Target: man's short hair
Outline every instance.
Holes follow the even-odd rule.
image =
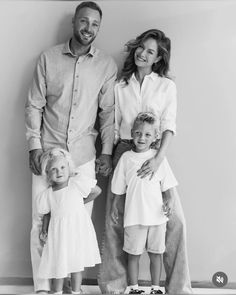
[[[76,15],[79,11],[80,10],[83,8],[90,8],[99,12],[100,16],[101,19],[102,17],[102,11],[98,4],[92,1],[85,1],[81,3],[76,7],[75,14]]]

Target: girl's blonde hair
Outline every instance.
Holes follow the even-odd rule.
[[[69,169],[69,174],[70,176],[74,176],[75,174],[75,167],[73,161],[69,152],[61,148],[53,148],[46,150],[43,154],[41,158],[41,166],[42,176],[44,176],[47,180],[50,185],[50,180],[48,177],[48,170],[50,166],[50,165],[56,158],[60,157],[64,157],[68,163]]]

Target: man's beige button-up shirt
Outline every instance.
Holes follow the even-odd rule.
[[[67,150],[71,153],[76,165],[80,165],[89,161],[95,156],[95,143],[97,132],[94,127],[99,107],[99,117],[102,146],[102,153],[107,154],[111,154],[114,140],[114,84],[117,72],[117,67],[113,59],[102,52],[98,49],[92,46],[87,54],[78,58],[71,52],[69,42],[56,46],[42,53],[38,61],[26,104],[26,126],[27,130],[26,135],[28,142],[29,150],[41,148],[45,149],[56,146],[59,146]]]

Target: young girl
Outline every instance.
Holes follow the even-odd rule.
[[[62,294],[63,279],[71,273],[72,294],[81,294],[82,271],[86,267],[90,267],[101,262],[95,231],[90,217],[84,206],[83,198],[87,198],[87,202],[95,199],[101,192],[100,188],[96,185],[96,181],[81,175],[75,175],[73,165],[69,152],[59,148],[55,148],[46,152],[42,158],[42,173],[47,179],[49,187],[38,196],[37,201],[37,206],[39,214],[46,214],[50,213],[51,216],[48,228],[48,236],[43,251],[39,268],[38,277],[45,279],[53,279],[52,287],[55,294]],[[45,231],[47,227],[44,222],[42,233],[45,238]]]

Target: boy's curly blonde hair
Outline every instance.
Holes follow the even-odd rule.
[[[155,131],[156,132],[158,132],[158,124],[157,119],[154,113],[150,112],[146,111],[148,112],[142,112],[138,113],[138,114],[133,123],[133,127],[132,127],[133,129],[135,125],[138,124],[146,122],[152,125],[154,125]]]

